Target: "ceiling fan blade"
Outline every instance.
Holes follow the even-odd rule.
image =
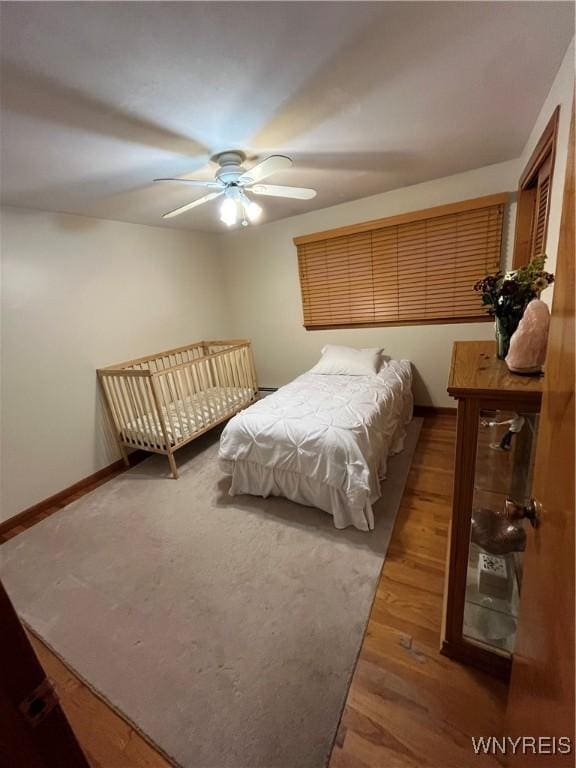
[[[245,186],[251,184],[255,183],[279,171],[286,170],[292,166],[292,161],[289,157],[281,155],[272,155],[256,165],[244,173],[238,178],[237,182]]]
[[[203,187],[216,189],[220,189],[224,187],[224,185],[218,181],[206,180],[191,179],[179,178],[158,178],[153,180],[156,182],[175,182],[182,183],[193,186]]]
[[[223,194],[223,190],[219,192],[213,192],[209,194],[190,203],[168,212],[161,217],[163,218],[171,218],[181,214],[193,208],[203,204],[218,197]]]
[[[317,194],[316,190],[305,188],[277,185],[256,184],[248,190],[258,195],[263,195],[307,200],[314,198]]]

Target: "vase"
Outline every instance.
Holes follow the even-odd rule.
[[[495,333],[498,359],[505,359],[509,350],[511,334],[508,333],[507,324],[500,318],[495,318]]]
[[[509,350],[511,338],[517,328],[521,318],[521,314],[517,316],[513,315],[502,317],[495,317],[495,333],[497,348],[497,355],[498,359],[505,359]]]

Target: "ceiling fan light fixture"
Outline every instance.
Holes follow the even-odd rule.
[[[174,217],[203,204],[217,197],[224,196],[220,211],[220,220],[231,228],[239,222],[245,227],[252,223],[257,223],[263,212],[261,206],[247,196],[245,190],[251,194],[310,201],[316,196],[316,191],[312,189],[290,186],[264,184],[259,183],[273,174],[292,167],[292,159],[283,155],[271,155],[246,171],[242,166],[246,155],[240,151],[226,151],[210,158],[220,166],[213,180],[180,178],[161,178],[154,180],[160,182],[176,182],[216,190],[163,215],[164,219]]]
[[[257,222],[260,218],[263,212],[263,208],[254,201],[248,201],[248,203],[245,207],[245,212],[247,217],[251,223]]]
[[[230,197],[227,196],[223,201],[220,208],[220,220],[228,226],[234,226],[237,221],[237,214],[238,214],[236,201]]]

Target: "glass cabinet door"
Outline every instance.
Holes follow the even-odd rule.
[[[522,575],[523,552],[526,544],[526,527],[529,521],[522,519],[523,508],[530,501],[538,418],[538,414],[505,410],[481,410],[479,420],[466,586],[464,609],[463,639],[502,655],[510,656],[514,649]]]

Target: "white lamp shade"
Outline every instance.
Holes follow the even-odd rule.
[[[237,208],[236,201],[228,197],[223,200],[220,210],[220,217],[221,221],[229,226],[233,226],[237,220]]]
[[[251,222],[255,222],[261,217],[262,213],[262,209],[255,201],[250,201],[245,209],[247,217]]]

